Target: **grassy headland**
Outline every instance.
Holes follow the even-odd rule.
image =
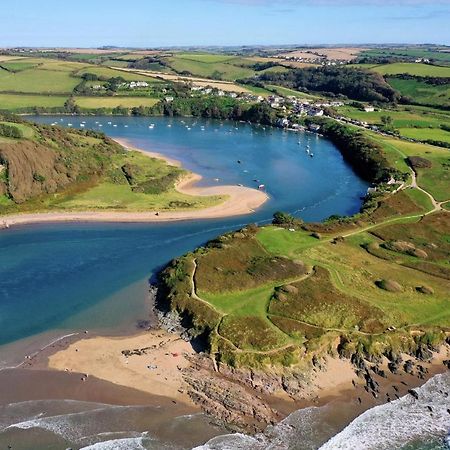
[[[0,215],[7,215],[19,213],[87,211],[120,211],[125,212],[177,210],[184,210],[204,208],[220,203],[225,197],[217,195],[207,196],[195,196],[184,194],[176,190],[176,183],[188,174],[183,169],[168,164],[161,159],[150,157],[136,151],[128,151],[101,133],[90,131],[67,130],[63,128],[33,124],[10,116],[4,116],[0,122]]]
[[[273,225],[260,228],[253,226],[220,237],[194,252],[172,262],[161,275],[163,305],[187,317],[193,335],[203,335],[209,352],[216,362],[239,367],[257,367],[266,370],[280,370],[305,367],[328,354],[337,354],[355,360],[381,361],[385,357],[394,362],[401,353],[417,355],[435,350],[448,339],[450,331],[450,313],[448,293],[450,280],[448,233],[450,217],[441,205],[450,198],[448,187],[448,157],[444,149],[378,135],[324,119],[321,130],[336,143],[357,172],[376,184],[376,191],[368,196],[360,213],[352,217],[333,217],[322,223],[304,223],[286,214],[277,214]]]

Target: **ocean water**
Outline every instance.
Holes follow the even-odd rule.
[[[417,401],[409,394],[395,401],[369,409],[351,422],[348,426],[341,431],[338,424],[332,420],[338,415],[342,418],[350,415],[350,409],[328,405],[318,408],[307,408],[295,412],[273,427],[269,427],[264,433],[254,436],[239,434],[217,436],[194,450],[365,450],[444,450],[450,448],[450,402],[449,398],[450,382],[450,372],[432,378],[420,388],[416,389],[419,396]]]

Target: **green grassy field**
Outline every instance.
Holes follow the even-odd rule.
[[[338,112],[345,116],[372,124],[382,125],[382,116],[390,116],[393,120],[392,124],[396,128],[410,128],[415,127],[426,128],[431,127],[438,128],[442,125],[448,123],[450,120],[450,115],[443,112],[439,113],[429,110],[430,111],[416,109],[415,107],[408,107],[407,109],[399,107],[395,109],[379,109],[373,112],[366,112],[351,106],[345,106],[338,108]]]
[[[2,68],[5,70],[12,72],[19,72],[25,70],[31,69],[37,66],[36,64],[27,62],[25,60],[24,62],[20,61],[9,61],[11,62],[6,62],[0,63],[0,68]]]
[[[365,67],[384,75],[396,75],[405,73],[408,74],[423,77],[427,76],[434,77],[450,77],[450,67],[436,66],[427,64],[415,63],[391,63],[393,64],[377,65],[368,65]]]
[[[373,136],[377,141],[384,146],[387,151],[396,151],[407,156],[420,156],[432,162],[432,169],[418,169],[418,184],[433,195],[439,201],[443,201],[448,199],[449,195],[450,175],[450,154],[448,149],[438,147],[424,144],[408,142],[392,138],[381,136]]]
[[[71,76],[69,72],[45,70],[40,68],[26,70],[16,73],[8,72],[4,70],[0,70],[0,92],[38,93],[45,94],[49,93],[54,94],[68,94],[72,92],[75,86],[79,84],[80,80]]]
[[[441,126],[450,124],[450,115],[427,108],[419,108],[414,106],[406,107],[399,107],[395,109],[382,109],[372,112],[366,112],[351,106],[338,107],[338,111],[341,115],[371,124],[382,126],[382,117],[387,116],[391,117],[393,127],[403,136],[420,140],[433,140],[445,142],[449,142],[450,137],[450,133],[442,129]]]
[[[48,108],[59,107],[63,107],[68,97],[66,96],[56,96],[34,95],[25,95],[3,94],[0,93],[0,110],[17,111],[23,109],[30,108],[30,106]]]
[[[167,61],[172,68],[178,73],[187,72],[191,73],[193,75],[210,78],[222,79],[228,81],[233,81],[237,79],[252,77],[256,73],[248,68],[236,66],[230,63],[220,62],[205,62],[195,59],[188,59],[185,57],[175,56],[167,59]]]
[[[123,97],[117,96],[112,97],[75,97],[75,101],[78,106],[83,109],[111,108],[114,108],[120,106],[128,108],[134,107],[145,106],[152,106],[156,104],[159,100],[154,98],[144,97],[135,97],[127,96]]]
[[[403,95],[409,97],[416,103],[420,103],[428,105],[445,106],[450,106],[450,85],[432,85],[416,80],[406,80],[389,77],[387,80],[389,84]]]
[[[403,56],[413,58],[422,58],[450,63],[450,52],[437,51],[433,48],[428,49],[424,48],[394,48],[392,49],[372,49],[363,51],[360,56],[384,57],[395,56]]]
[[[198,53],[186,53],[176,53],[174,56],[179,59],[183,59],[191,61],[195,61],[209,64],[222,63],[230,61],[234,61],[238,58],[232,55],[214,54],[204,53],[206,54]]]
[[[81,76],[85,73],[92,73],[100,77],[103,77],[107,79],[117,77],[121,77],[127,81],[145,81],[148,83],[157,83],[161,81],[149,76],[124,71],[112,69],[107,67],[95,66],[89,66],[77,72],[77,76]]]
[[[442,129],[418,128],[399,128],[400,134],[407,137],[419,140],[433,140],[450,143],[450,132],[446,131]]]

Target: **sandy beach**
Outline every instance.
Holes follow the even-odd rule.
[[[28,213],[4,216],[0,218],[0,228],[7,228],[16,225],[59,222],[116,222],[129,223],[164,222],[188,220],[209,219],[221,218],[251,214],[268,200],[269,196],[265,192],[247,187],[226,185],[220,186],[200,187],[195,185],[202,179],[198,174],[191,173],[176,184],[175,188],[183,194],[195,196],[223,196],[227,199],[222,203],[211,207],[195,210],[161,211],[156,216],[156,211],[135,212],[97,211]],[[129,150],[134,150],[151,157],[165,160],[168,164],[178,166],[182,165],[177,161],[166,157],[159,153],[146,151],[130,147],[127,141],[117,138],[117,142]]]
[[[48,359],[48,368],[56,370],[80,374],[80,382],[89,382],[90,376],[121,386],[138,390],[147,394],[167,397],[186,404],[191,403],[187,395],[181,373],[189,364],[187,357],[194,353],[191,345],[174,334],[169,334],[161,330],[144,332],[134,336],[120,337],[100,337],[86,338],[72,343],[66,348],[50,355]]]

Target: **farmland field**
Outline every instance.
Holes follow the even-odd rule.
[[[420,103],[428,105],[445,106],[450,106],[450,85],[432,85],[416,80],[407,80],[389,77],[387,80],[389,84],[403,95],[411,98],[414,103]]]
[[[49,108],[58,107],[63,107],[65,102],[68,98],[65,96],[56,96],[34,95],[24,95],[4,94],[0,94],[0,110],[5,110],[14,111],[19,110],[24,108],[37,107]]]
[[[395,63],[391,64],[379,65],[374,65],[369,68],[383,75],[396,75],[406,73],[412,75],[424,77],[428,76],[431,77],[450,77],[450,67],[436,66],[427,64],[413,63]]]
[[[431,169],[424,168],[418,170],[418,184],[433,195],[437,201],[443,201],[448,199],[448,187],[450,184],[450,153],[448,149],[438,147],[425,144],[402,141],[398,139],[381,136],[377,136],[373,135],[373,138],[382,145],[387,147],[391,146],[392,150],[395,149],[405,156],[419,156],[428,160],[433,164]]]
[[[399,130],[401,135],[411,138],[419,140],[432,140],[450,143],[450,132],[446,131],[442,129],[416,128],[400,128]]]
[[[156,83],[160,81],[153,77],[122,70],[117,70],[106,67],[96,66],[90,66],[76,73],[78,77],[86,73],[91,73],[96,75],[100,77],[111,78],[117,77],[121,77],[127,81],[145,81],[149,83],[156,82]]]
[[[185,59],[190,61],[194,61],[211,64],[216,63],[221,63],[234,60],[237,58],[232,55],[212,54],[190,53],[178,53],[173,56],[179,59]]]
[[[176,56],[171,58],[167,58],[167,61],[172,68],[179,73],[188,72],[194,75],[205,77],[219,78],[230,81],[242,78],[252,77],[256,73],[249,68],[236,66],[226,63],[213,63],[200,61],[192,59],[187,59],[183,57]]]
[[[360,56],[384,57],[395,56],[402,56],[412,58],[422,58],[450,63],[450,52],[441,52],[434,49],[418,48],[395,48],[393,49],[377,49],[365,50]]]
[[[67,72],[36,69],[31,69],[16,73],[11,73],[4,70],[0,70],[0,92],[46,93],[68,93],[72,92],[75,86],[79,84],[80,80],[72,76]]]
[[[390,116],[393,120],[393,126],[397,128],[416,127],[422,128],[429,127],[439,128],[441,125],[449,122],[450,116],[443,113],[439,113],[432,111],[421,110],[415,107],[409,107],[407,109],[381,109],[371,112],[366,112],[350,106],[338,107],[338,111],[345,116],[369,123],[376,124],[382,124],[381,117],[384,116]]]
[[[5,70],[12,72],[17,72],[29,69],[31,69],[37,66],[37,64],[31,62],[23,61],[11,61],[9,62],[0,62],[0,68],[2,68]]]

